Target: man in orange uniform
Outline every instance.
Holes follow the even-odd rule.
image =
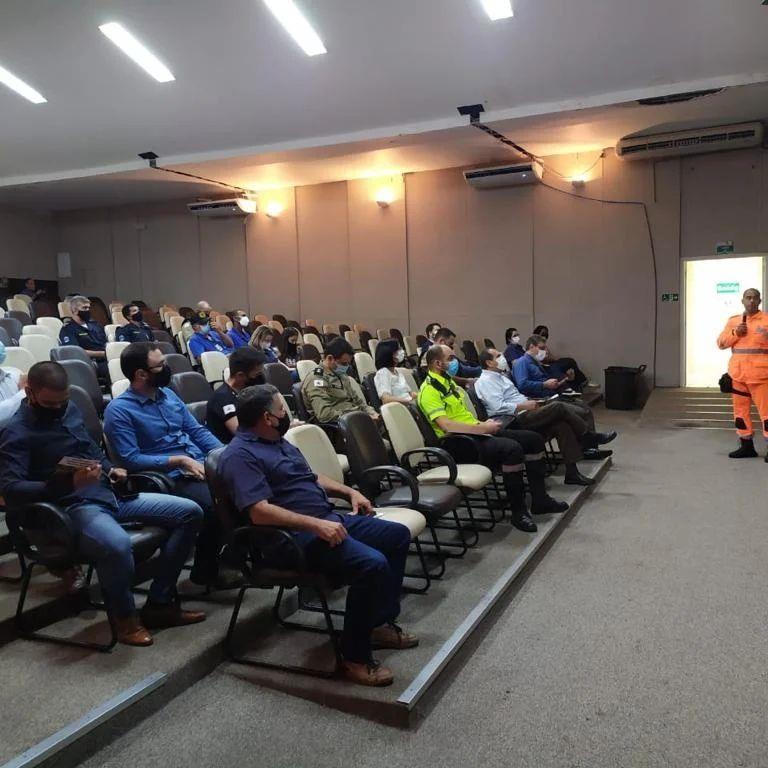
[[[757,289],[751,288],[744,292],[742,302],[745,312],[741,315],[732,316],[717,341],[720,349],[731,348],[732,352],[728,370],[733,382],[733,402],[735,425],[740,441],[740,447],[728,455],[732,458],[748,458],[757,456],[754,446],[750,412],[752,401],[756,405],[762,425],[763,434],[768,442],[768,314],[760,311],[761,295]]]

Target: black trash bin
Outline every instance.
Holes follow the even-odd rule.
[[[638,402],[640,377],[646,369],[646,364],[638,367],[610,366],[604,370],[605,380],[605,407],[609,409],[626,410],[631,410],[637,407]]]

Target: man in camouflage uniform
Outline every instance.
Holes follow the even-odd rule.
[[[330,422],[338,420],[343,414],[355,411],[364,411],[377,421],[379,417],[375,410],[367,404],[358,386],[347,374],[353,355],[353,349],[349,343],[341,338],[335,338],[327,345],[322,362],[302,383],[302,395],[309,411],[321,422]]]

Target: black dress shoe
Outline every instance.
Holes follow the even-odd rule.
[[[512,514],[512,525],[522,531],[532,533],[537,532],[538,528],[526,510],[518,513],[514,512]]]
[[[582,474],[577,470],[568,472],[566,472],[564,483],[570,485],[590,486],[595,484],[595,479],[586,476]]]
[[[609,457],[613,454],[612,450],[591,449],[583,452],[583,460],[601,460]]]
[[[548,495],[543,499],[532,503],[531,509],[531,513],[535,515],[558,513],[563,513],[569,509],[569,503],[558,501]]]
[[[616,438],[618,433],[615,431],[604,433],[597,433],[595,434],[597,444],[600,445],[608,444]]]

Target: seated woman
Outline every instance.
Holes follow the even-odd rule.
[[[300,354],[300,347],[298,343],[299,338],[297,329],[293,327],[285,328],[283,335],[283,349],[280,357],[280,361],[289,368],[295,369],[297,361],[301,359]]]
[[[251,335],[250,328],[250,320],[247,314],[241,310],[235,310],[226,313],[232,323],[232,328],[227,332],[233,343],[235,349],[249,345]]]
[[[517,328],[508,328],[505,333],[505,339],[506,345],[503,353],[508,365],[511,371],[514,361],[526,353],[521,343],[521,339]]]
[[[572,389],[581,390],[587,382],[587,377],[580,369],[575,359],[567,357],[555,358],[548,346],[548,357],[543,361],[543,365],[554,378],[567,378]],[[541,336],[549,342],[549,330],[547,326],[543,325],[539,325],[534,329],[533,334]]]
[[[396,339],[389,339],[380,342],[376,349],[375,363],[377,371],[373,380],[378,394],[383,404],[396,402],[406,404],[416,401],[417,393],[412,392],[402,373],[396,370],[396,366],[402,364],[405,354]]]
[[[265,325],[259,325],[252,335],[249,342],[250,346],[261,350],[265,355],[267,363],[279,362],[279,356],[277,351],[273,347],[274,330]]]

